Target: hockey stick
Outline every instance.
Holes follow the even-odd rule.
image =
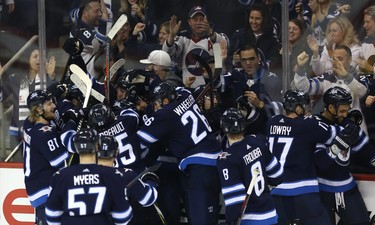
[[[158,215],[163,225],[167,225],[167,223],[165,218],[162,212],[156,202],[154,204],[154,208],[155,208]]]
[[[85,94],[87,90],[86,89],[86,85],[84,85],[88,82],[87,79],[90,79],[86,73],[78,66],[73,64],[75,66],[71,66],[70,69],[71,70],[73,74],[70,77],[70,78],[74,84],[78,87],[83,94]],[[104,102],[105,97],[100,93],[94,89],[92,89],[91,92],[91,96],[92,96],[100,102]]]
[[[157,163],[152,166],[147,168],[143,171],[136,177],[130,182],[127,184],[125,188],[127,189],[131,188],[138,179],[140,178],[145,174],[149,172],[154,172],[159,169],[159,168],[161,164],[162,163]]]
[[[106,44],[106,63],[105,72],[104,85],[105,95],[109,103],[110,101],[110,89],[109,91],[110,85],[110,73],[109,69],[110,59],[110,41],[112,41],[114,37],[117,33],[123,26],[127,21],[128,19],[126,15],[124,14],[122,14],[116,22],[108,33],[107,37],[108,37]]]
[[[90,78],[85,74],[85,76],[80,76],[84,79],[81,80],[85,83],[86,88],[85,97],[82,108],[87,108],[89,99],[91,94],[92,84],[92,82]],[[73,64],[69,66],[69,67],[73,74],[74,72],[72,71],[77,71],[79,67],[77,65]],[[81,129],[83,121],[83,119],[81,119],[77,127],[77,132]]]
[[[109,74],[109,81],[112,82],[113,82],[114,78],[115,75],[120,68],[124,66],[126,61],[124,61],[126,60],[122,58],[118,60],[111,66]]]
[[[21,146],[23,142],[22,140],[12,151],[9,155],[5,160],[5,162],[8,162],[19,149],[20,145]]]
[[[104,91],[105,95],[109,102],[110,98],[110,92],[109,87],[110,89],[109,76],[109,66],[110,56],[109,52],[110,48],[110,40],[107,40],[105,51],[106,55],[105,53],[105,70],[104,87]]]
[[[38,35],[35,35],[29,39],[25,44],[26,45],[23,45],[21,49],[19,49],[15,55],[2,67],[2,70],[0,70],[0,80],[1,78],[3,73],[19,58],[21,54],[23,54],[26,49],[30,47],[33,43],[34,42],[38,39]]]
[[[239,220],[237,221],[237,225],[240,225],[248,203],[250,196],[255,185],[256,180],[260,172],[258,169],[254,169],[252,172],[252,178],[248,188],[247,191],[244,202],[243,203],[241,208],[241,212]]]
[[[84,82],[81,78],[81,76],[75,73],[72,73],[70,77],[71,81],[76,85],[81,92],[85,95],[86,91],[86,86]],[[103,103],[105,99],[105,96],[100,93],[94,89],[92,89],[91,92],[91,96],[98,100],[98,101]]]

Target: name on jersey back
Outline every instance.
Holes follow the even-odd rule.
[[[178,115],[180,116],[192,106],[195,102],[195,100],[193,96],[191,95],[189,95],[188,98],[183,101],[176,107],[175,107],[173,111]]]
[[[119,133],[120,133],[125,130],[125,128],[122,121],[118,123],[117,123],[113,126],[106,130],[100,133],[102,135],[114,136]]]
[[[262,153],[259,147],[257,147],[257,148],[253,150],[247,154],[243,156],[243,159],[246,165],[250,164],[252,162],[258,158],[262,156]]]
[[[285,135],[289,136],[290,133],[292,128],[291,126],[283,126],[273,125],[275,126],[270,126],[270,129],[269,133],[272,134],[281,135]]]
[[[100,180],[99,178],[99,174],[84,174],[82,175],[78,175],[73,177],[74,181],[74,186],[88,185],[95,184],[99,184]]]

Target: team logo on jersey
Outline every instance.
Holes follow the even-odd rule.
[[[221,152],[219,155],[219,160],[222,159],[227,159],[227,157],[231,155],[230,153],[226,152]]]
[[[44,126],[39,129],[40,130],[44,132],[51,132],[52,131],[52,127],[50,126]]]
[[[197,48],[193,49],[189,52],[187,54],[185,58],[185,64],[188,71],[193,75],[198,76],[202,76],[203,72],[203,70],[198,61],[197,61],[193,55],[198,55],[202,57],[204,59],[208,59],[210,56],[209,52],[201,48]]]

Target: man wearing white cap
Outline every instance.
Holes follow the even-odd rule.
[[[182,79],[176,75],[171,71],[171,67],[172,63],[169,54],[164,51],[160,50],[153,50],[149,55],[147,59],[143,59],[139,62],[143,64],[148,64],[146,70],[152,71],[155,75],[151,77],[150,86],[150,90],[153,90],[153,88],[163,81],[165,81],[171,84],[176,87],[177,86],[183,86]]]
[[[190,27],[190,31],[181,31],[177,37],[181,25],[181,21],[177,21],[176,16],[172,16],[170,22],[170,33],[166,41],[161,48],[174,58],[182,54],[182,77],[185,84],[187,79],[195,79],[195,81],[190,88],[194,88],[205,83],[199,63],[195,59],[194,54],[201,56],[203,58],[208,58],[208,56],[213,56],[213,44],[218,43],[222,40],[225,40],[228,45],[227,37],[223,34],[216,33],[212,28],[208,21],[206,12],[204,8],[200,6],[194,6],[189,12],[189,17],[188,22]]]

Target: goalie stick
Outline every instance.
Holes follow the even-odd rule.
[[[248,188],[247,191],[244,202],[243,203],[241,208],[241,212],[240,217],[237,222],[237,225],[240,225],[244,214],[249,200],[250,196],[255,185],[256,180],[260,172],[259,170],[255,168],[252,172],[252,178]]]
[[[116,22],[108,33],[107,37],[106,48],[106,63],[105,72],[104,85],[105,95],[109,103],[110,101],[110,89],[109,91],[110,85],[109,86],[110,79],[110,73],[109,69],[110,59],[110,41],[112,41],[114,37],[117,33],[123,26],[127,21],[128,19],[126,15],[124,14],[122,14]]]
[[[86,85],[84,85],[88,82],[87,79],[90,79],[86,73],[78,66],[74,64],[73,63],[70,67],[70,71],[71,70],[73,74],[70,77],[70,78],[74,84],[78,87],[81,92],[85,95],[86,91]],[[90,94],[96,99],[100,102],[104,103],[105,98],[106,97],[94,89],[92,89]]]

